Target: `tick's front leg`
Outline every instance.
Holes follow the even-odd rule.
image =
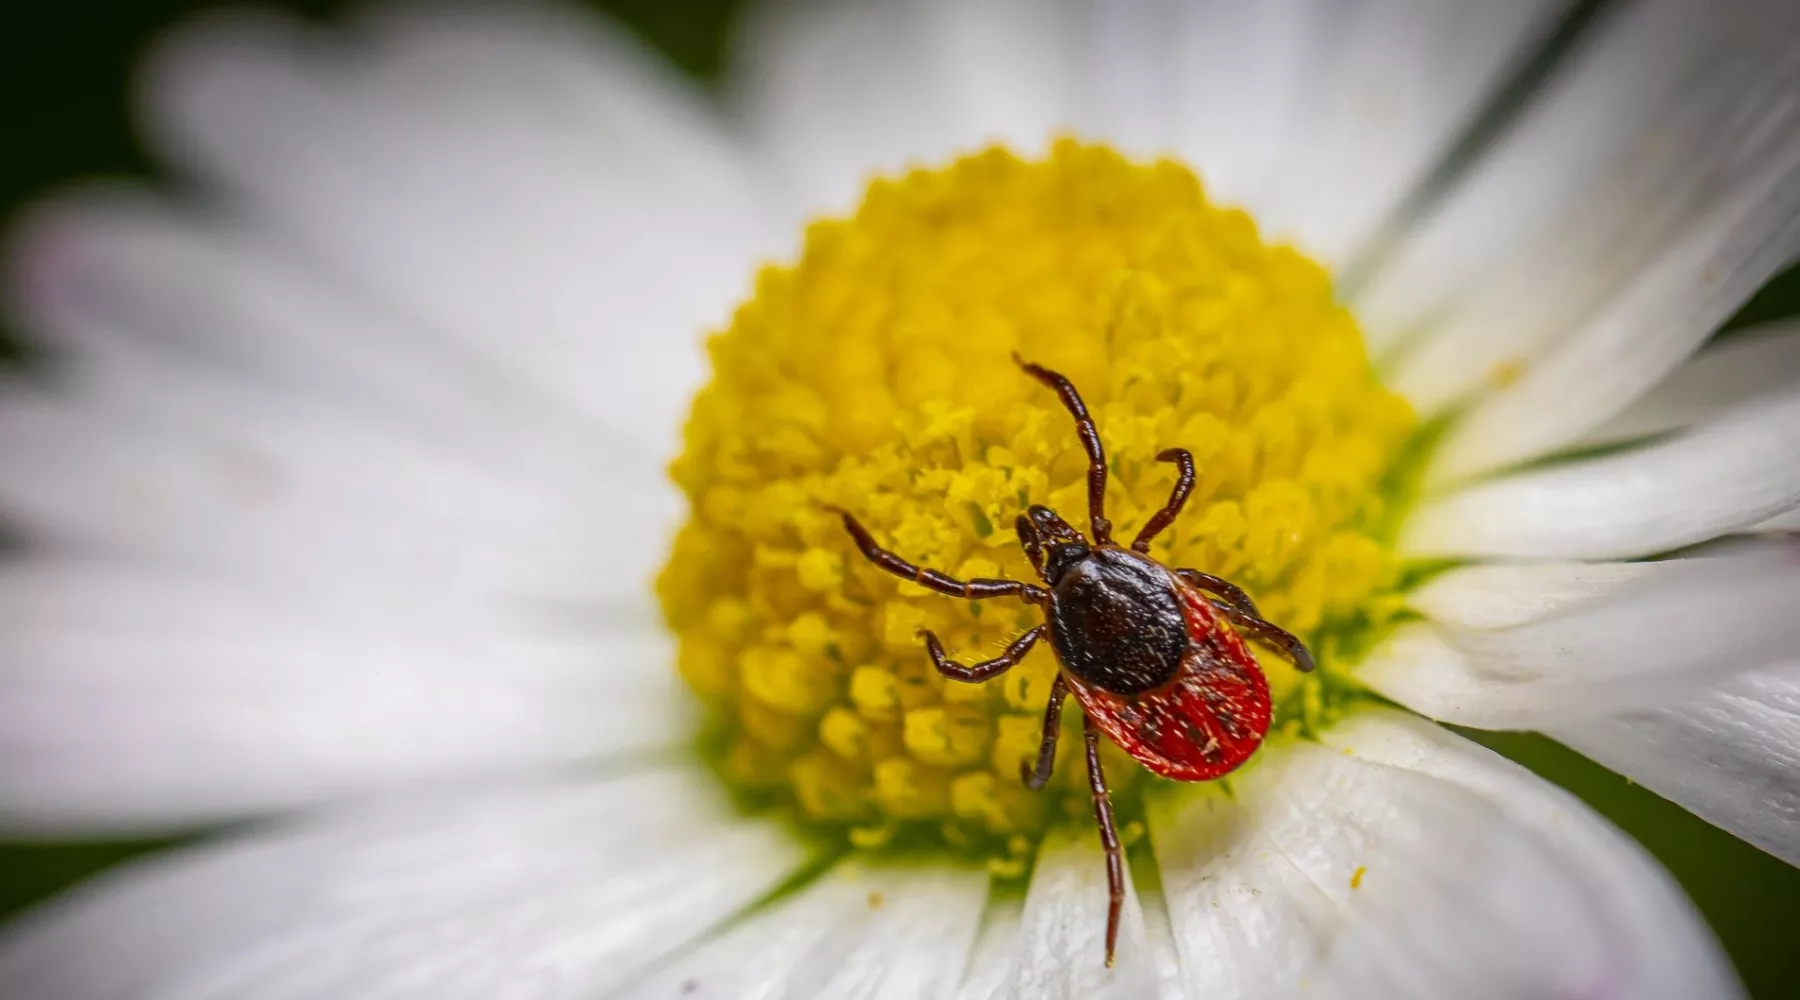
[[[1178,465],[1178,479],[1165,506],[1154,514],[1141,530],[1131,546],[1134,551],[1148,555],[1150,541],[1171,523],[1180,513],[1195,483],[1196,475],[1191,453],[1185,449],[1171,448],[1160,452],[1155,458],[1160,462],[1170,462]]]
[[[966,666],[948,658],[935,634],[928,630],[921,630],[921,635],[936,668],[941,674],[955,680],[972,683],[984,681],[1000,674],[1018,663],[1044,633],[1046,626],[1040,625],[1027,631],[1011,643],[998,657]]]
[[[962,581],[936,570],[917,566],[878,545],[865,527],[850,513],[838,507],[827,505],[827,509],[838,515],[844,527],[865,558],[876,566],[892,574],[942,594],[970,599],[1016,596],[1028,604],[1042,604],[1048,593],[1039,586],[1019,581],[981,578]]]

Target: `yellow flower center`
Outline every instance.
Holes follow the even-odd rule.
[[[720,767],[737,786],[773,792],[812,822],[837,825],[862,846],[914,827],[992,854],[1023,853],[1066,791],[1086,788],[1081,768],[1061,760],[1051,791],[1030,793],[1019,782],[1020,762],[1034,759],[1056,661],[1043,644],[1002,678],[975,686],[940,678],[915,633],[929,627],[961,661],[986,659],[1042,615],[1015,600],[970,601],[938,595],[866,564],[826,505],[848,509],[903,558],[962,577],[1036,579],[1011,527],[1027,504],[1044,503],[1085,526],[1085,459],[1067,411],[1011,361],[1013,352],[1068,375],[1094,412],[1112,469],[1107,511],[1124,539],[1167,500],[1175,471],[1153,457],[1169,446],[1192,451],[1199,480],[1182,516],[1155,541],[1156,559],[1229,577],[1250,592],[1268,619],[1310,640],[1325,669],[1301,682],[1282,658],[1255,646],[1290,732],[1329,700],[1331,669],[1353,637],[1391,614],[1397,566],[1384,536],[1394,493],[1387,479],[1415,423],[1409,407],[1374,378],[1356,322],[1335,300],[1327,272],[1291,248],[1263,243],[1247,214],[1209,204],[1194,173],[1176,162],[1132,163],[1106,147],[1060,142],[1045,161],[1027,162],[1000,148],[871,185],[854,217],[813,223],[797,264],[763,268],[753,296],[709,345],[715,378],[696,398],[673,475],[693,504],[658,586],[666,619],[679,638],[679,671],[719,718]],[[1116,790],[1144,774],[1119,754],[1107,766]]]

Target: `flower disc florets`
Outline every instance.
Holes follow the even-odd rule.
[[[1035,579],[1011,526],[1027,504],[1044,503],[1085,524],[1084,457],[1065,410],[1011,361],[1015,351],[1071,377],[1094,411],[1113,466],[1108,512],[1125,538],[1168,498],[1173,470],[1153,457],[1168,446],[1192,450],[1200,476],[1186,512],[1151,550],[1162,561],[1227,576],[1249,590],[1267,617],[1311,641],[1328,672],[1343,638],[1388,613],[1397,567],[1381,531],[1389,513],[1383,483],[1415,423],[1409,407],[1374,378],[1356,322],[1335,300],[1327,272],[1291,248],[1264,244],[1247,214],[1209,205],[1193,172],[1172,161],[1136,165],[1107,148],[1064,142],[1036,163],[997,149],[872,185],[855,216],[812,224],[798,263],[763,268],[753,296],[709,345],[715,378],[697,397],[673,474],[693,504],[658,588],[686,682],[716,709],[725,732],[721,766],[735,784],[787,795],[806,819],[844,827],[858,844],[879,843],[906,825],[934,830],[955,845],[1017,845],[1042,829],[1056,796],[1020,787],[1019,764],[1034,756],[1055,661],[1043,646],[1002,678],[979,686],[946,681],[934,672],[916,632],[932,628],[959,660],[983,659],[1042,615],[1014,601],[971,602],[937,595],[866,565],[826,505],[852,510],[882,542],[914,562],[960,576]],[[1319,709],[1324,688],[1268,653],[1259,656],[1290,722]],[[1116,790],[1143,776],[1121,758],[1109,768]],[[1055,789],[1084,788],[1080,768],[1059,765]]]

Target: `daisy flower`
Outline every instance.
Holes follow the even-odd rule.
[[[1641,849],[1566,793],[1437,724],[1543,731],[1787,861],[1800,863],[1800,572],[1788,531],[1800,502],[1800,330],[1708,336],[1800,249],[1800,6],[1778,2],[1623,1],[1569,20],[1557,3],[1058,4],[777,2],[744,15],[721,108],[612,28],[557,9],[379,7],[346,27],[228,12],[174,34],[147,68],[143,122],[180,183],[81,190],[42,207],[12,235],[9,306],[55,363],[0,394],[0,500],[22,543],[0,570],[0,820],[13,837],[209,833],[95,881],[17,922],[0,940],[0,982],[22,997],[1726,997],[1741,987],[1688,901]],[[1065,412],[1010,362],[1014,351],[1067,373],[1088,398],[1112,458],[1111,517],[1134,530],[1169,494],[1165,447],[1193,451],[1196,489],[1154,555],[1233,579],[1319,655],[1310,675],[1259,649],[1276,707],[1267,743],[1228,780],[1177,786],[1106,750],[1131,867],[1116,966],[1102,963],[1106,877],[1073,735],[1045,792],[1020,787],[1058,667],[1043,650],[986,685],[945,683],[914,636],[929,627],[959,660],[983,659],[1031,623],[1030,608],[939,597],[864,564],[826,505],[855,510],[885,546],[959,577],[1033,577],[1008,528],[1028,503],[1080,518],[1084,464]]]

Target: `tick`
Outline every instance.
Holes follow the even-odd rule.
[[[1083,709],[1086,768],[1108,873],[1109,905],[1105,942],[1107,966],[1112,966],[1125,887],[1122,853],[1097,747],[1102,732],[1156,775],[1180,781],[1212,780],[1233,771],[1258,749],[1271,722],[1271,699],[1266,678],[1243,640],[1246,635],[1283,651],[1299,670],[1313,670],[1313,659],[1300,639],[1263,619],[1247,593],[1225,579],[1192,569],[1167,567],[1148,554],[1151,540],[1177,518],[1196,481],[1192,455],[1183,448],[1165,449],[1156,459],[1176,466],[1178,477],[1167,503],[1150,518],[1127,548],[1114,543],[1104,509],[1108,465],[1096,427],[1075,387],[1065,376],[1014,356],[1023,371],[1054,391],[1072,416],[1088,459],[1087,483],[1090,535],[1086,538],[1047,506],[1032,505],[1014,521],[1020,543],[1043,585],[1005,579],[960,579],[918,566],[879,546],[852,514],[833,507],[864,556],[878,567],[937,592],[969,599],[1013,597],[1044,610],[1044,621],[1015,638],[997,658],[966,665],[948,659],[937,637],[927,629],[920,634],[937,671],[950,679],[979,684],[1015,666],[1040,639],[1047,637],[1060,668],[1049,694],[1036,766],[1020,764],[1025,786],[1040,790],[1051,776],[1065,697],[1072,691]]]

